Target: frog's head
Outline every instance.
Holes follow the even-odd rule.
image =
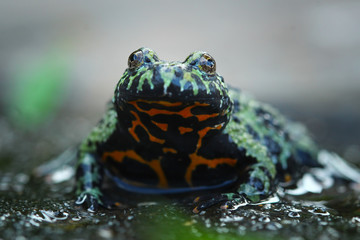
[[[228,91],[222,77],[216,73],[216,64],[214,59],[208,54],[204,52],[194,52],[182,62],[168,62],[160,60],[154,51],[148,48],[141,48],[130,54],[128,61],[128,67],[117,85],[114,98],[114,102],[122,119],[132,115],[131,121],[139,120],[147,129],[158,128],[164,130],[173,129],[177,129],[179,133],[184,134],[188,131],[203,129],[209,127],[216,129],[223,129],[229,120],[230,112],[232,108],[232,103],[228,95]]]

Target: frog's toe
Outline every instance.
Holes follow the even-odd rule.
[[[194,214],[195,213],[198,213],[214,205],[223,203],[229,200],[227,195],[225,194],[217,193],[219,194],[211,194],[197,197],[196,199],[195,197],[194,203],[198,205],[193,209]]]
[[[223,209],[235,209],[235,208],[243,206],[248,205],[249,202],[244,196],[240,195],[235,198],[224,202],[221,206],[220,208]]]
[[[87,193],[79,196],[75,202],[76,205],[82,206],[86,208],[88,212],[95,212],[98,210],[99,206],[99,204],[100,200],[95,196],[91,194]]]
[[[243,206],[248,204],[249,202],[245,195],[236,193],[219,193],[217,194],[212,194],[199,197],[197,197],[194,201],[197,205],[193,210],[194,213],[198,213],[212,206],[217,204],[221,204],[221,209],[232,209],[236,207],[234,206]]]

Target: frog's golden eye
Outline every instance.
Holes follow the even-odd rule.
[[[128,67],[131,69],[133,69],[139,66],[143,63],[144,58],[143,53],[141,50],[137,50],[130,54],[129,58],[128,59]]]
[[[200,59],[199,62],[199,66],[201,70],[209,74],[214,74],[216,70],[216,63],[213,57],[212,57],[208,54],[205,53]]]

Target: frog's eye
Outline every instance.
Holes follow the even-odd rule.
[[[212,57],[208,54],[205,53],[200,59],[199,62],[199,66],[201,70],[209,74],[214,74],[216,70],[216,63],[213,57]]]
[[[128,67],[131,69],[133,69],[139,66],[143,63],[144,58],[143,53],[141,50],[138,50],[130,54],[129,58],[128,59]]]

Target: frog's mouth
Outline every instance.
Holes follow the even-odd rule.
[[[218,92],[210,94],[201,89],[195,95],[192,89],[180,91],[181,87],[177,86],[169,85],[171,86],[166,89],[162,86],[158,88],[150,89],[147,91],[141,92],[128,90],[126,89],[120,89],[115,96],[119,104],[125,103],[139,99],[141,99],[151,102],[149,101],[171,102],[173,103],[178,102],[182,102],[186,104],[190,104],[198,102],[208,103],[212,105],[218,105],[225,104],[229,102],[229,97]]]
[[[128,104],[136,109],[136,112],[144,113],[152,117],[162,115],[166,116],[173,115],[178,116],[184,119],[188,119],[189,118],[194,117],[200,122],[226,114],[222,111],[215,110],[211,104],[204,102],[197,101],[189,103],[185,102],[175,101],[177,102],[172,102],[164,100],[158,100],[140,99],[137,100],[129,101]]]
[[[231,101],[228,95],[224,92],[220,94],[219,90],[211,92],[213,93],[208,95],[207,90],[202,89],[197,91],[195,96],[191,87],[181,92],[181,87],[176,84],[170,84],[166,90],[162,87],[155,86],[154,89],[148,89],[148,91],[139,92],[126,89],[119,87],[115,96],[115,103],[119,109],[126,109],[130,106],[135,107],[135,111],[147,112],[154,115],[157,113],[173,115],[180,115],[184,118],[188,118],[194,116],[199,119],[203,119],[207,116],[223,115],[226,111],[230,111],[231,105]]]

